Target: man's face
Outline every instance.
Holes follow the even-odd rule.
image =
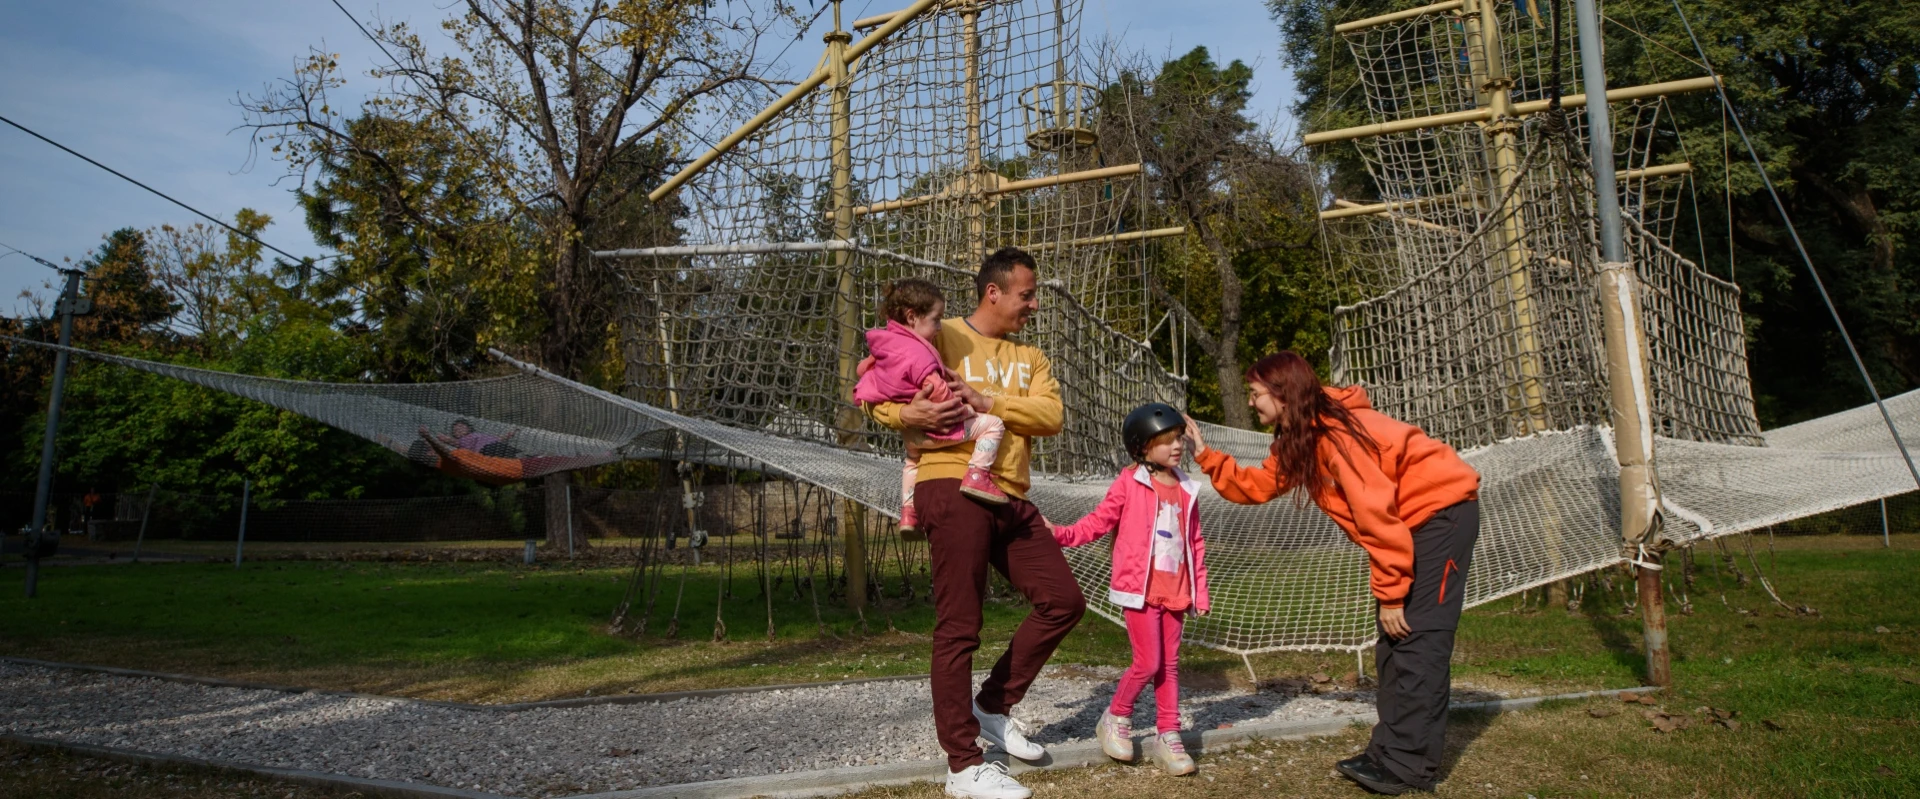
[[[996,283],[989,285],[982,307],[990,313],[1011,333],[1017,333],[1027,324],[1038,309],[1037,277],[1034,270],[1023,265],[1016,265],[1007,276],[1008,285],[1003,287]]]

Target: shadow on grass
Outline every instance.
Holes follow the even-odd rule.
[[[1445,781],[1451,776],[1458,762],[1468,749],[1491,728],[1498,714],[1483,710],[1459,710],[1448,713],[1448,727],[1442,761],[1436,777],[1436,782]]]

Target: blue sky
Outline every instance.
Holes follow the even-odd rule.
[[[0,114],[216,216],[229,219],[237,208],[250,207],[275,217],[263,239],[292,253],[322,255],[304,227],[281,163],[251,156],[236,98],[285,76],[309,46],[339,53],[353,90],[372,84],[363,74],[382,58],[329,0],[5,0],[0,3]],[[0,124],[0,242],[57,262],[84,258],[112,229],[197,222],[193,215],[12,128]],[[1260,0],[1084,0],[1082,31],[1089,41],[1107,35],[1159,57],[1206,44],[1217,61],[1243,60],[1256,66],[1255,107],[1286,125],[1293,78],[1280,62],[1278,30]],[[434,30],[454,0],[342,0],[357,17],[407,20],[424,33]],[[23,290],[43,294],[53,273],[17,255],[0,256],[0,316],[26,312]],[[850,19],[904,5],[904,0],[846,0]],[[808,68],[817,54],[817,35],[793,46],[786,60]]]

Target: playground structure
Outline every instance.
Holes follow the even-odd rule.
[[[1049,354],[1065,395],[1066,431],[1036,449],[1034,499],[1051,518],[1072,519],[1097,503],[1121,458],[1116,421],[1139,401],[1182,401],[1181,358],[1165,364],[1145,342],[1157,327],[1142,280],[1153,240],[1184,231],[1158,227],[1128,144],[1103,137],[1096,77],[1076,63],[1077,2],[918,2],[902,11],[834,27],[819,69],[654,193],[680,193],[693,215],[679,244],[596,253],[631,289],[622,327],[628,370],[620,392],[586,386],[495,354],[520,370],[509,377],[425,385],[314,384],[228,374],[79,351],[83,355],[253,398],[374,440],[395,441],[466,418],[519,433],[515,445],[546,457],[647,460],[777,478],[834,496],[816,514],[839,548],[849,603],[868,602],[876,547],[907,546],[879,518],[898,510],[896,438],[858,415],[849,398],[859,338],[885,281],[908,275],[936,280],[962,315],[972,301],[971,267],[985,250],[1013,243],[1041,257],[1042,310],[1024,336]],[[1711,77],[1607,93],[1631,108],[1615,131],[1625,254],[1606,256],[1596,199],[1612,179],[1585,168],[1586,126],[1554,109],[1554,77],[1584,65],[1547,24],[1499,3],[1458,0],[1340,26],[1359,61],[1374,120],[1361,128],[1309,135],[1310,146],[1357,140],[1381,194],[1377,203],[1342,202],[1322,213],[1332,270],[1349,296],[1334,318],[1336,378],[1367,385],[1379,406],[1455,444],[1482,474],[1485,526],[1466,591],[1472,605],[1632,559],[1649,563],[1661,546],[1747,531],[1914,490],[1896,443],[1871,407],[1764,433],[1754,419],[1735,286],[1703,272],[1668,244],[1687,170],[1661,145],[1664,93],[1713,89]],[[1288,649],[1363,649],[1375,635],[1363,554],[1318,512],[1285,503],[1240,508],[1204,492],[1216,612],[1187,626],[1189,641],[1238,653]],[[1246,461],[1264,458],[1268,436],[1209,426],[1208,441]],[[1103,579],[1107,553],[1091,546],[1068,554],[1084,585]],[[681,484],[686,534],[698,541],[701,490],[689,476]],[[1888,401],[1897,424],[1920,425],[1920,392]],[[1118,610],[1090,591],[1095,612],[1117,619]],[[1586,97],[1568,93],[1558,105],[1577,109]]]

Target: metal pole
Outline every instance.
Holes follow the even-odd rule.
[[[1611,417],[1619,475],[1622,544],[1635,557],[1649,684],[1667,687],[1671,681],[1664,599],[1660,578],[1659,490],[1657,482],[1647,371],[1648,358],[1639,304],[1640,282],[1626,255],[1618,198],[1608,101],[1601,99],[1587,103],[1590,152],[1602,258],[1598,277],[1611,398]],[[1599,17],[1595,0],[1574,0],[1579,34],[1583,92],[1590,98],[1607,97]]]
[[[568,556],[570,560],[575,558],[573,515],[571,504],[571,482],[565,484],[564,497],[566,520],[566,528],[568,544]]]
[[[1883,534],[1883,548],[1890,548],[1890,526],[1886,500],[1882,498],[1879,503]]]
[[[136,540],[136,546],[132,556],[132,563],[139,563],[140,554],[148,524],[152,505],[157,491],[157,484],[151,484],[143,507],[141,523]]]
[[[45,535],[54,465],[56,436],[63,397],[65,377],[69,362],[69,353],[63,348],[56,355],[43,441],[42,453],[33,514],[26,542],[27,563],[24,595],[30,599],[36,597],[39,571],[39,547],[36,541]],[[78,295],[81,270],[61,270],[67,277],[56,310],[60,317],[59,344],[64,348],[70,346],[74,314],[86,312]]]
[[[245,480],[243,484],[243,496],[240,511],[240,518],[234,563],[236,569],[241,567],[243,560],[244,539],[247,525],[248,507],[250,503],[250,480]]]

